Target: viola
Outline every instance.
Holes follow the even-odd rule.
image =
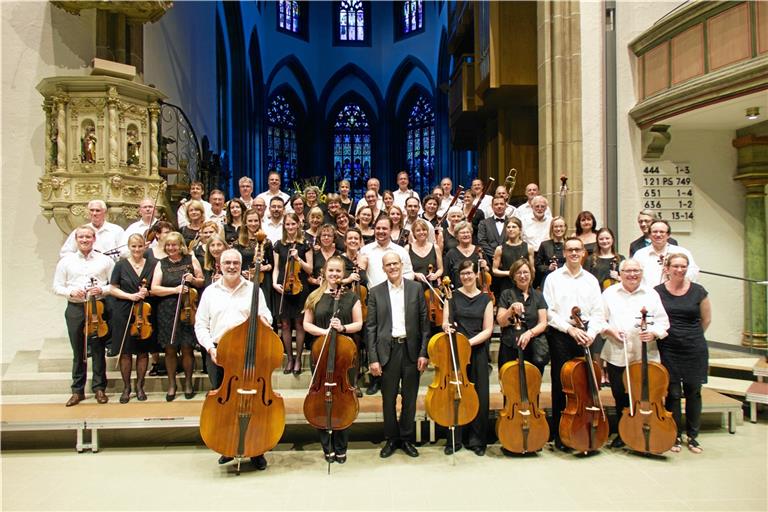
[[[486,270],[481,270],[479,264],[480,260],[486,261],[482,249],[478,246],[476,250],[478,257],[478,287],[481,291],[489,296],[493,304],[495,305],[495,296],[491,289],[492,277],[490,273]]]
[[[217,351],[217,363],[225,370],[220,388],[207,392],[200,416],[200,431],[202,439],[209,448],[221,455],[238,458],[237,471],[239,475],[241,458],[261,455],[273,448],[279,441],[283,433],[285,424],[285,407],[283,398],[272,390],[272,372],[282,364],[283,347],[279,336],[258,316],[259,306],[258,265],[253,281],[250,315],[244,322],[225,333],[220,340]],[[265,233],[259,232],[259,243],[255,258],[261,261]]]
[[[186,290],[180,294],[181,305],[179,313],[179,319],[180,321],[189,325],[194,325],[196,317],[199,293],[193,286],[186,286]],[[189,266],[189,272],[193,272],[193,267]]]
[[[368,288],[364,285],[357,281],[352,284],[352,291],[359,297],[361,304],[362,316],[364,322],[367,317],[367,302]],[[355,258],[354,263],[353,273],[360,274],[360,269],[357,263],[357,258]]]
[[[445,279],[450,286],[450,279],[445,277],[440,285],[436,288],[427,280],[426,282],[428,289],[424,291],[427,308],[428,319],[434,326],[441,326],[443,322],[443,315],[444,307],[443,297],[444,293],[441,289],[445,284]],[[432,264],[428,264],[428,273],[433,273],[434,269]]]
[[[601,284],[602,286],[602,291],[613,285],[617,283],[618,281],[610,277],[609,273],[609,277],[603,280]],[[617,258],[615,255],[610,262],[610,272],[615,272],[618,268]]]
[[[499,379],[502,392],[505,398],[505,405],[496,423],[497,435],[502,446],[510,452],[524,454],[541,450],[548,440],[550,431],[545,412],[537,406],[542,377],[537,367],[525,360],[523,348],[518,343],[517,348],[518,357],[516,361],[509,361],[503,365],[499,372]],[[524,319],[515,314],[512,321],[516,342],[523,331]]]
[[[430,359],[435,367],[435,374],[432,382],[428,387],[425,399],[426,412],[434,422],[450,429],[453,437],[456,427],[470,423],[477,416],[479,409],[479,400],[474,384],[468,379],[467,368],[471,354],[471,347],[466,336],[457,332],[441,333],[433,335],[428,344],[428,354]],[[446,299],[451,300],[451,290],[446,288]],[[454,447],[457,442],[453,439]]]
[[[131,336],[144,340],[148,339],[151,335],[153,331],[153,327],[149,319],[151,314],[152,308],[149,303],[142,299],[132,305],[132,315],[134,319],[130,329]],[[140,288],[146,288],[147,284],[147,280],[145,278],[141,280]]]
[[[575,358],[565,363],[561,370],[562,391],[566,394],[566,406],[562,413],[559,428],[560,440],[567,446],[579,452],[585,453],[598,450],[607,440],[609,433],[609,427],[603,406],[599,394],[599,383],[601,379],[601,369],[599,364],[593,360],[589,348],[584,346],[584,357]],[[571,317],[576,328],[586,330],[586,326],[581,318],[580,308],[573,306]]]
[[[629,390],[631,407],[624,408],[619,424],[619,434],[627,446],[637,452],[660,455],[673,447],[677,437],[677,426],[671,412],[665,409],[664,404],[669,382],[669,374],[665,367],[659,363],[648,361],[647,350],[647,343],[642,343],[642,361],[631,363],[623,376],[625,388]],[[642,333],[648,329],[648,312],[644,306],[641,310],[639,327]]]
[[[288,257],[287,259],[284,279],[283,294],[293,295],[297,295],[301,293],[303,289],[303,285],[300,278],[301,267],[296,258]],[[295,249],[295,242],[291,247]]]
[[[356,366],[357,351],[356,344],[350,337],[338,333],[335,329],[331,328],[326,335],[316,338],[311,354],[315,366],[308,392],[303,404],[303,412],[308,422],[316,428],[324,430],[331,434],[333,430],[343,430],[351,426],[359,413],[359,405],[354,386],[349,382],[349,370]],[[339,312],[339,300],[343,289],[339,286],[335,291],[333,304],[334,318]]]
[[[108,334],[108,323],[103,319],[104,311],[104,302],[96,299],[95,295],[88,295],[85,304],[85,318],[84,335],[89,339],[97,337],[102,338]],[[97,285],[96,279],[92,277],[90,280],[90,288]]]

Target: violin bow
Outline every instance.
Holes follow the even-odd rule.
[[[178,297],[177,302],[175,313],[174,322],[171,335],[170,342],[169,344],[173,346],[175,343],[175,337],[177,330],[179,319],[180,306],[182,301],[184,292],[183,287],[182,290]],[[184,275],[182,275],[181,281],[180,285],[184,286],[186,282]],[[188,270],[192,272],[192,269]]]
[[[286,259],[283,282],[282,284],[283,292],[281,296],[278,314],[279,316],[282,312],[283,306],[283,302],[286,291],[285,286],[287,282],[288,274],[288,270],[291,259],[290,253]],[[295,246],[295,243],[292,245]]]
[[[133,313],[133,306],[137,303],[133,302],[130,308],[129,314],[124,332],[122,338],[118,355],[116,359],[114,369],[117,370],[119,366],[120,358],[122,354],[125,340],[126,340],[127,334],[131,324],[131,320]]]
[[[430,282],[425,277],[425,282],[431,291],[433,295],[434,296],[440,301],[441,305],[445,305],[443,300],[436,292],[436,290]]]

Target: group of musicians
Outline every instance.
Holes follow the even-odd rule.
[[[587,346],[604,367],[619,417],[630,400],[622,380],[627,365],[640,359],[643,344],[649,360],[663,363],[671,378],[666,406],[677,422],[679,432],[671,451],[680,451],[684,431],[691,452],[702,452],[697,438],[701,411],[701,385],[706,381],[707,351],[704,333],[712,317],[706,290],[694,282],[699,272],[691,254],[670,238],[670,225],[645,209],[637,216],[642,235],[631,244],[628,260],[617,252],[613,231],[599,228],[592,212],[580,212],[570,237],[563,216],[553,216],[536,183],[526,185],[526,202],[517,207],[509,205],[509,190],[501,185],[489,196],[489,186],[477,178],[463,194],[446,177],[423,199],[409,187],[408,173],[397,174],[398,191],[379,193],[379,180],[370,178],[365,196],[355,203],[349,195],[350,184],[345,181],[324,198],[315,186],[291,197],[282,190],[278,172],[268,175],[268,190],[253,198],[253,183],[247,176],[239,180],[240,197],[225,202],[225,193],[214,189],[204,201],[202,183],[191,183],[190,198],[177,210],[177,226],[155,218],[155,201],[146,198],[139,206],[140,219],[125,230],[106,221],[107,205],[99,199],[88,203],[90,222],[75,229],[64,244],[54,278],[54,292],[68,299],[65,318],[73,353],[72,394],[65,405],[73,406],[85,399],[87,357],[93,358],[91,388],[98,403],[107,403],[106,356],[117,356],[123,382],[119,403],[148,400],[143,386],[149,363],[163,353],[168,380],[166,401],[175,400],[178,357],[181,353],[185,399],[193,398],[194,349],[204,351],[203,365],[214,389],[220,387],[224,370],[217,365],[217,345],[224,334],[249,318],[254,274],[260,277],[258,314],[265,324],[280,330],[286,362],[283,372],[300,376],[306,336],[321,342],[332,332],[350,336],[357,346],[357,361],[349,376],[359,397],[367,366],[368,395],[381,391],[386,442],[379,455],[385,459],[399,449],[413,458],[419,455],[414,443],[414,422],[420,377],[428,365],[428,341],[439,332],[463,334],[471,347],[467,374],[477,390],[479,406],[475,419],[445,444],[446,455],[465,447],[482,457],[488,444],[490,343],[495,321],[501,328],[498,368],[515,359],[518,346],[540,373],[551,363],[553,440],[556,448],[569,452],[557,429],[566,403],[560,371],[569,360],[585,355]],[[327,462],[346,462],[348,431],[320,431]],[[425,290],[439,296],[442,323],[430,322]],[[681,424],[680,397],[686,397],[686,425]],[[654,320],[641,328],[638,321],[641,310]],[[263,454],[253,455],[256,468],[267,468]],[[136,356],[136,386],[131,388],[132,357]],[[618,433],[610,446],[625,446]],[[440,299],[446,288],[452,289],[452,299]],[[579,323],[573,318],[574,307],[581,311]],[[396,407],[398,394],[402,397],[399,418]],[[220,464],[233,458],[222,453]]]

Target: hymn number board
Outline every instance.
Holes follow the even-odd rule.
[[[693,173],[688,162],[680,162],[663,161],[659,162],[646,162],[642,172],[642,207],[655,211],[660,218],[669,221],[673,233],[691,233],[694,219],[694,206]]]

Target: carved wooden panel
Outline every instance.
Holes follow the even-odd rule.
[[[671,80],[673,85],[703,74],[705,70],[704,35],[704,29],[703,24],[698,24],[679,34],[671,40]]]
[[[756,5],[756,13],[757,43],[757,50],[758,54],[762,54],[768,52],[768,3],[764,2],[758,2]]]
[[[751,45],[748,3],[744,3],[729,9],[707,20],[709,64],[711,70],[716,70],[725,66],[747,59],[751,56]]]
[[[649,51],[644,56],[644,64],[645,68],[644,77],[644,93],[646,97],[650,96],[669,87],[669,41],[664,43]]]

